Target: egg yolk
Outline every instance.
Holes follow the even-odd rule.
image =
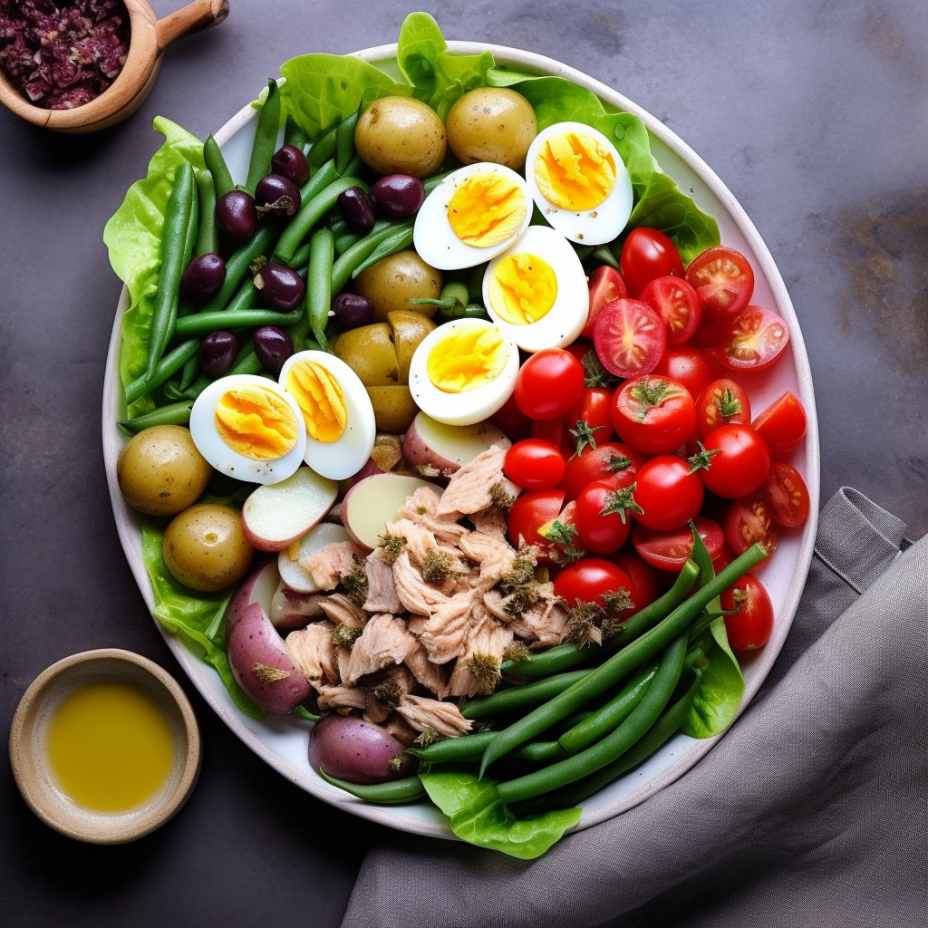
[[[234,451],[250,459],[260,461],[273,460],[284,456],[296,445],[299,436],[298,422],[289,404],[279,395],[258,385],[246,385],[232,388],[222,395],[215,408],[215,425],[220,438]]]
[[[566,132],[552,135],[540,147],[534,164],[536,185],[547,201],[561,209],[581,211],[595,208],[605,200],[614,188],[616,180],[616,165],[612,155],[595,137],[577,132]]]
[[[293,396],[302,412],[309,436],[320,442],[334,442],[344,434],[347,424],[347,408],[341,386],[331,372],[321,365],[311,361],[298,361],[289,369],[285,385],[288,392]]]
[[[558,290],[557,276],[549,264],[538,256],[526,253],[517,253],[503,258],[496,266],[489,282],[488,296],[491,307],[506,322],[515,325],[531,324],[544,317],[554,305]]]
[[[476,390],[492,382],[503,371],[509,358],[509,346],[497,328],[492,326],[467,326],[451,331],[434,346],[428,356],[426,364],[427,375],[436,388],[447,393],[460,393]]]
[[[520,187],[510,179],[490,172],[474,174],[458,187],[450,201],[448,209],[448,219],[454,233],[466,244],[480,248],[493,246],[514,236],[524,220],[528,209],[526,199]]]

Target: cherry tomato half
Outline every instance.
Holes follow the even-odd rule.
[[[771,471],[763,488],[770,502],[773,520],[783,527],[796,527],[804,523],[809,515],[810,507],[809,491],[801,475],[795,467],[788,463],[777,461],[772,464]]]
[[[771,599],[765,588],[756,578],[749,574],[745,574],[729,588],[721,594],[720,601],[723,611],[739,610],[735,613],[724,618],[729,643],[733,649],[740,651],[749,651],[761,648],[770,640],[774,625],[774,611]]]
[[[599,481],[587,485],[577,498],[574,518],[581,549],[598,554],[614,553],[626,542],[631,530],[631,515],[625,511],[625,504],[631,504],[630,488],[617,489],[606,482]]]
[[[547,490],[529,490],[520,494],[511,508],[507,520],[507,530],[512,545],[518,548],[521,542],[547,549],[547,541],[538,534],[538,529],[557,518],[561,511],[564,499],[563,490],[549,489]]]
[[[807,431],[807,419],[803,403],[792,393],[788,391],[757,417],[752,424],[754,428],[767,444],[772,456],[777,457],[788,453],[798,446]]]
[[[658,277],[672,275],[684,277],[684,269],[682,259],[672,240],[664,233],[655,229],[640,227],[631,230],[626,239],[620,255],[620,266],[629,297],[636,298],[647,283]]]
[[[760,542],[768,552],[768,557],[752,568],[751,573],[756,572],[768,563],[778,545],[779,533],[776,525],[773,521],[771,507],[766,494],[761,491],[733,501],[723,521],[723,528],[725,540],[736,556],[742,554],[754,544]]]
[[[784,320],[777,314],[760,306],[750,305],[740,312],[728,325],[720,342],[711,349],[713,355],[723,366],[736,371],[762,370],[770,366],[782,356],[789,341],[789,330]]]
[[[694,288],[679,276],[663,276],[648,282],[639,295],[639,299],[657,312],[667,327],[667,345],[677,345],[687,342],[697,329],[702,318],[703,310],[701,301]]]
[[[676,381],[685,387],[695,399],[713,381],[725,375],[725,370],[709,353],[691,344],[668,346],[661,360],[652,372],[653,375],[669,378]]]
[[[598,481],[605,481],[615,488],[630,486],[635,481],[638,468],[645,463],[646,456],[622,443],[617,442],[597,443],[596,449],[588,447],[580,453],[569,458],[561,487],[565,492],[566,500],[575,499],[588,484]]]
[[[600,363],[611,373],[624,379],[650,373],[663,356],[667,342],[667,328],[658,313],[645,303],[631,299],[620,299],[606,305],[599,314],[594,327],[594,343]]]
[[[650,565],[661,570],[676,572],[680,571],[692,553],[693,545],[693,534],[688,525],[672,530],[657,530],[649,529],[642,525],[635,525],[632,534],[632,543],[637,553]],[[700,537],[714,562],[722,554],[725,540],[722,529],[715,521],[698,515],[693,522]]]
[[[659,530],[675,529],[686,525],[701,509],[705,497],[704,485],[698,474],[692,471],[690,464],[680,457],[665,454],[653,457],[639,469],[634,492],[634,501],[644,512],[633,514],[636,521],[648,528]]]
[[[584,387],[585,376],[582,364],[572,353],[560,348],[545,348],[531,355],[521,366],[517,376],[514,394],[517,406],[526,415],[535,420],[550,420],[563,416],[578,400]]]
[[[518,486],[524,489],[550,489],[556,487],[563,478],[565,471],[565,461],[558,448],[548,442],[533,438],[528,438],[517,442],[507,449],[504,461],[503,470],[506,476]]]
[[[598,558],[584,558],[579,561],[563,568],[554,579],[554,592],[565,600],[569,609],[580,603],[594,602],[604,607],[603,595],[623,588],[630,593],[632,584],[628,574],[612,562]]]
[[[702,302],[708,326],[715,326],[737,315],[749,302],[754,290],[754,274],[749,262],[742,254],[727,246],[715,246],[696,256],[687,268],[685,278],[698,294]]]
[[[592,339],[594,324],[601,310],[609,303],[627,296],[627,289],[621,274],[614,268],[608,265],[603,265],[593,270],[588,279],[589,301],[589,309],[587,321],[581,333],[583,337]]]
[[[628,380],[616,394],[613,406],[613,421],[615,429],[622,441],[647,454],[661,454],[673,452],[683,446],[695,429],[696,423],[695,405],[689,392],[677,381],[653,376],[646,376],[636,379]]]
[[[722,425],[707,436],[704,442],[705,451],[713,452],[709,467],[699,472],[707,488],[717,496],[732,499],[748,495],[761,487],[770,473],[771,461],[769,451],[761,438],[749,425]]]
[[[697,419],[697,434],[703,440],[718,427],[729,424],[750,424],[751,418],[750,404],[746,393],[740,385],[728,378],[723,378],[713,382],[703,390],[696,401]]]

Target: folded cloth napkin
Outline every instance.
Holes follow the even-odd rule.
[[[823,509],[810,574],[788,639],[761,691],[733,727],[699,763],[675,783],[619,817],[568,836],[537,860],[525,862],[459,843],[384,832],[382,845],[369,852],[354,890],[342,928],[499,928],[559,926],[634,928],[638,926],[765,926],[924,926],[928,904],[926,829],[928,785],[928,646],[928,535],[912,546],[904,537],[905,525],[854,490],[844,488]]]

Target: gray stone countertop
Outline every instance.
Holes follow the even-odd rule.
[[[579,4],[511,2],[460,4],[440,0],[428,6],[447,36],[539,51],[613,86],[664,122],[702,156],[742,203],[775,257],[801,322],[814,380],[821,436],[821,499],[850,484],[907,522],[912,539],[928,532],[928,62],[928,7],[915,0],[840,3],[775,0],[767,4],[596,0]],[[0,468],[3,725],[7,727],[23,691],[42,668],[75,651],[114,646],[135,650],[181,674],[133,581],[116,535],[102,463],[100,415],[106,349],[120,288],[102,243],[102,228],[161,142],[151,119],[164,114],[203,139],[252,98],[285,59],[309,51],[342,53],[395,41],[409,5],[391,0],[368,4],[322,0],[231,0],[231,16],[220,28],[181,40],[170,48],[151,97],[130,121],[92,136],[54,136],[0,111],[0,266],[2,273]],[[377,837],[378,827],[342,813],[305,794],[259,760],[215,717],[184,677],[202,726],[205,748],[202,777],[190,802],[170,824],[144,840],[118,848],[84,846],[59,836],[35,819],[19,797],[8,766],[0,768],[0,921],[6,925],[135,926],[339,924],[365,847]],[[152,5],[163,16],[180,3],[160,0]]]

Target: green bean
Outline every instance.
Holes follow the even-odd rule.
[[[649,660],[689,627],[705,606],[737,580],[740,576],[767,556],[767,552],[758,542],[724,568],[714,579],[698,590],[659,623],[619,651],[572,686],[508,727],[488,747],[481,764],[481,775],[490,763],[519,746],[531,740],[554,723],[587,703],[591,699],[605,692],[627,674]]]
[[[310,253],[310,243],[308,241],[295,252],[291,261],[291,267],[299,267],[303,265],[308,265]]]
[[[349,231],[341,234],[336,234],[334,243],[335,253],[341,256],[365,237],[355,232]]]
[[[590,670],[575,670],[564,673],[550,676],[532,683],[516,685],[484,697],[473,698],[462,706],[461,711],[464,717],[472,720],[490,718],[536,706],[557,695],[589,674]]]
[[[194,172],[198,190],[200,218],[196,244],[196,256],[207,254],[218,254],[220,250],[219,231],[215,219],[216,193],[213,178],[209,171],[201,169]]]
[[[566,759],[569,755],[565,752],[558,741],[548,741],[544,742],[533,742],[523,745],[507,756],[517,759],[546,764]]]
[[[294,709],[292,714],[302,719],[313,722],[317,722],[321,720],[322,716],[311,712],[302,705],[298,705]]]
[[[188,359],[199,351],[201,343],[199,339],[192,339],[177,346],[156,365],[154,373],[150,377],[146,374],[126,386],[126,400],[128,406],[160,386],[181,369]]]
[[[263,369],[263,365],[257,356],[254,344],[253,339],[249,338],[247,342],[241,347],[234,363],[227,373],[229,375],[246,373],[251,374],[257,374]]]
[[[247,277],[241,283],[238,290],[232,298],[225,306],[217,310],[210,310],[233,314],[243,310],[255,307],[260,301],[258,288],[254,283],[253,277]]]
[[[206,140],[203,147],[204,160],[207,168],[213,180],[216,198],[218,199],[235,189],[235,184],[221,151],[213,136],[209,135]]]
[[[434,175],[423,181],[423,185],[426,196],[435,189],[453,172],[451,171],[447,171],[442,173]]]
[[[203,307],[204,312],[216,311],[224,309],[245,279],[251,264],[259,257],[265,254],[274,244],[279,232],[273,225],[269,224],[261,226],[249,240],[236,250],[226,263],[226,278],[218,294]]]
[[[352,277],[355,269],[385,240],[396,234],[397,230],[407,228],[412,229],[413,220],[407,220],[402,223],[389,223],[379,229],[375,226],[371,233],[361,239],[334,262],[332,272],[332,292],[336,294],[342,291]]]
[[[309,326],[316,340],[324,350],[329,350],[325,334],[332,302],[332,273],[334,254],[334,236],[331,230],[326,228],[319,228],[313,234],[310,241],[310,271],[307,282],[305,314],[309,320]]]
[[[300,127],[289,113],[285,118],[284,145],[293,146],[303,151],[308,141],[307,135],[301,126]]]
[[[685,632],[676,636],[663,655],[657,673],[640,702],[622,723],[601,740],[572,756],[514,780],[498,784],[499,799],[508,803],[522,801],[557,789],[591,774],[613,762],[645,735],[654,723],[669,701],[682,673],[688,642]]]
[[[316,171],[333,158],[336,151],[336,133],[339,123],[334,123],[326,129],[312,142],[308,154],[308,158],[312,172]]]
[[[335,204],[340,193],[352,186],[360,186],[367,191],[368,185],[363,181],[355,177],[347,176],[335,180],[314,196],[308,202],[304,201],[303,206],[285,229],[278,242],[274,254],[274,260],[289,267],[296,250],[315,225]]]
[[[621,629],[605,641],[599,651],[595,652],[590,648],[571,643],[562,644],[530,656],[520,661],[504,661],[501,668],[505,673],[533,678],[542,677],[552,673],[560,672],[587,662],[593,655],[597,657],[615,652],[664,618],[685,600],[691,591],[699,572],[697,566],[691,561],[687,561],[670,590],[661,597],[642,609],[626,621]]]
[[[118,427],[128,434],[133,435],[148,428],[159,425],[188,425],[193,402],[186,400],[174,404],[163,406],[145,414],[125,420],[121,420],[117,422]]]
[[[468,282],[469,298],[469,302],[477,302],[483,299],[483,281],[485,277],[487,266],[487,262],[476,266],[472,270]]]
[[[422,748],[415,747],[407,748],[407,753],[417,757],[424,762],[430,763],[449,763],[479,760],[488,744],[499,734],[495,731],[484,731],[441,740]]]
[[[343,176],[356,153],[354,138],[355,130],[360,114],[360,105],[358,110],[343,119],[337,126],[335,136],[335,152],[336,172],[338,176]]]
[[[364,261],[352,271],[350,278],[354,279],[369,267],[388,256],[410,247],[413,241],[413,224],[409,223],[382,240]]]
[[[301,307],[286,313],[268,309],[250,308],[231,313],[226,311],[204,312],[177,320],[176,335],[183,338],[196,337],[203,337],[212,333],[237,327],[255,328],[268,325],[281,326],[290,325],[298,321],[303,311]]]
[[[351,783],[334,778],[320,768],[319,774],[323,780],[345,791],[358,798],[371,802],[382,804],[399,804],[413,802],[425,796],[425,790],[418,775],[371,785]]]
[[[192,168],[186,160],[176,171],[173,187],[166,206],[160,245],[161,265],[157,289],[150,321],[146,378],[151,379],[169,341],[177,315],[180,279],[184,269],[183,260],[191,205],[195,199],[194,192],[195,182]]]
[[[192,190],[185,234],[182,264],[182,274],[194,257],[200,221],[200,208],[196,172],[192,171],[193,179]]]
[[[194,355],[185,362],[182,372],[179,388],[181,392],[187,389],[193,381],[199,369],[199,359],[197,355]]]
[[[273,79],[268,80],[268,92],[260,111],[258,118],[255,136],[251,152],[248,171],[244,189],[254,196],[257,184],[265,176],[271,172],[271,160],[277,148],[277,141],[280,125],[281,102],[277,82]]]

